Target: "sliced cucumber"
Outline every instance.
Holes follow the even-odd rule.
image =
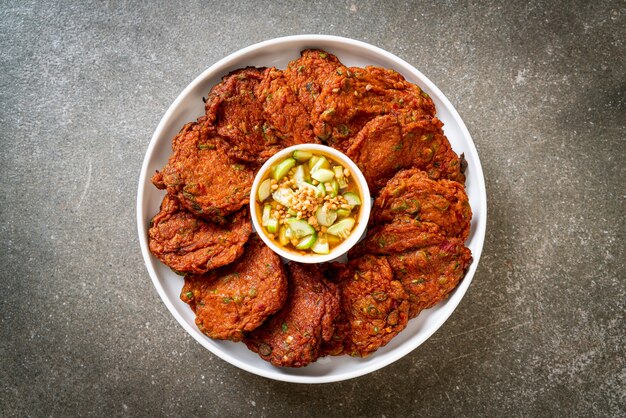
[[[334,166],[333,169],[335,176],[339,186],[339,188],[343,189],[348,187],[348,183],[344,175],[344,168],[341,166]]]
[[[293,232],[293,236],[298,239],[315,233],[315,229],[305,221],[296,219],[297,220],[288,220],[287,223],[289,229]]]
[[[288,208],[291,204],[291,199],[294,195],[294,191],[288,188],[283,187],[278,189],[272,193],[272,197],[276,202]]]
[[[312,169],[319,159],[321,157],[314,155],[309,159],[308,164],[309,169]]]
[[[311,177],[321,183],[329,182],[334,179],[334,174],[331,170],[324,168],[319,168],[318,170],[312,171]]]
[[[319,170],[320,169],[330,169],[330,164],[326,158],[325,156],[320,156],[319,158],[310,169],[310,170],[312,174]]]
[[[268,178],[261,183],[258,190],[258,197],[260,202],[262,202],[266,200],[271,194],[271,179]]]
[[[267,223],[267,226],[266,226],[269,233],[274,233],[278,232],[278,228],[279,224],[277,219],[273,218],[270,218]]]
[[[339,218],[344,218],[350,215],[351,214],[351,210],[347,209],[339,209],[336,211]]]
[[[329,254],[330,252],[330,246],[325,234],[320,234],[322,235],[319,235],[317,240],[311,248],[312,251],[318,254]]]
[[[290,243],[291,239],[295,238],[295,235],[293,231],[289,228],[285,226],[285,227],[281,228],[284,230],[284,236],[287,240],[288,243],[289,241]],[[285,245],[287,244],[282,244]]]
[[[288,228],[283,226],[279,230],[279,234],[278,236],[280,245],[284,246],[288,244],[289,244],[290,240],[286,235],[286,230],[287,232]]]
[[[294,217],[297,216],[297,211],[293,210],[294,209],[289,208],[287,211],[289,215]]]
[[[318,192],[318,195],[315,196],[320,197],[322,197],[326,196],[326,191],[325,187],[323,183],[319,183],[317,187],[316,188]]]
[[[309,160],[313,155],[312,153],[307,151],[301,150],[296,150],[297,151],[294,151],[292,157],[296,160],[300,162],[305,162]]]
[[[316,217],[319,224],[323,226],[330,226],[334,223],[337,218],[337,211],[331,210],[326,209],[326,207],[322,206],[316,210]]]
[[[311,248],[316,242],[317,240],[317,234],[314,230],[314,232],[312,235],[306,236],[299,240],[298,244],[296,246],[297,249],[304,250]]]
[[[267,226],[268,222],[270,219],[271,206],[269,204],[265,204],[263,209],[262,216],[262,226]]]
[[[338,195],[339,189],[339,183],[334,179],[331,183],[331,191],[330,193],[331,197],[335,197]]]
[[[337,222],[327,229],[328,234],[337,236],[345,240],[349,235],[351,231],[355,224],[355,218],[345,218]]]
[[[345,198],[349,205],[354,206],[361,205],[361,200],[357,194],[353,192],[347,192],[343,194],[344,199]]]
[[[292,158],[287,158],[278,164],[273,172],[273,178],[278,181],[279,180],[283,178],[295,165],[296,164],[296,160]]]
[[[309,182],[311,179],[309,174],[308,167],[305,165],[298,165],[296,168],[293,178],[295,180],[298,185],[305,182]]]

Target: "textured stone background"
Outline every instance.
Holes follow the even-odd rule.
[[[355,1],[313,2],[259,1],[247,3],[170,1],[137,3],[87,1],[77,2],[0,1],[0,415],[153,415],[443,416],[626,415],[625,319],[626,149],[626,1],[475,1],[405,2]],[[480,153],[488,189],[489,217],[484,252],[474,281],[457,311],[431,339],[398,362],[365,377],[334,384],[307,386],[275,382],[243,372],[212,355],[183,331],[160,300],[143,265],[135,225],[136,186],[143,157],[158,121],[179,92],[207,67],[229,53],[262,40],[299,33],[333,34],[359,39],[389,50],[414,65],[443,90],[465,120]]]

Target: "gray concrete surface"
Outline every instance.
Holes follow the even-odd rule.
[[[625,324],[626,68],[626,3],[622,1],[502,1],[380,2],[376,1],[288,2],[104,2],[0,1],[0,416],[192,416],[624,416],[626,412]],[[483,162],[489,197],[489,220],[483,258],[466,297],[448,322],[426,343],[396,363],[368,376],[335,384],[308,386],[275,382],[246,373],[213,356],[184,332],[161,302],[144,267],[136,236],[135,201],[139,170],[152,133],[168,105],[193,78],[223,56],[261,40],[298,33],[334,34],[362,40],[391,51],[417,67],[442,89],[468,124]]]

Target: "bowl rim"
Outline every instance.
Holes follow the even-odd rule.
[[[348,252],[360,239],[366,231],[371,209],[371,198],[367,183],[361,171],[349,157],[338,150],[322,144],[306,143],[292,146],[281,150],[266,161],[259,170],[256,175],[251,189],[249,206],[251,219],[255,229],[255,233],[276,253],[286,259],[296,262],[309,264],[329,262],[335,260]],[[296,150],[318,151],[332,155],[332,157],[348,167],[352,174],[357,180],[361,193],[362,204],[359,213],[359,218],[356,229],[352,231],[349,237],[338,246],[329,254],[312,254],[304,256],[288,251],[277,245],[264,233],[258,219],[256,209],[259,205],[256,197],[261,181],[272,165],[294,152]]]
[[[157,126],[147,147],[139,176],[137,199],[137,228],[143,259],[157,293],[172,315],[189,335],[219,358],[247,372],[275,380],[293,383],[315,384],[336,382],[351,379],[371,373],[393,363],[418,347],[435,333],[451,315],[461,301],[471,282],[478,266],[485,239],[487,219],[487,197],[483,171],[475,145],[467,128],[457,111],[440,89],[416,68],[397,56],[376,46],[357,40],[333,35],[303,34],[270,39],[248,46],[226,56],[210,66],[188,84],[170,105]],[[319,376],[308,376],[280,373],[280,370],[265,369],[249,365],[230,353],[210,345],[202,335],[194,330],[178,312],[166,293],[153,264],[154,260],[148,248],[147,227],[150,215],[144,213],[146,182],[150,184],[148,174],[149,165],[156,148],[159,138],[183,100],[204,80],[215,74],[224,74],[229,68],[231,62],[250,57],[257,51],[274,46],[292,45],[302,48],[302,44],[312,47],[328,44],[352,47],[358,50],[369,52],[393,63],[393,68],[406,77],[408,74],[419,79],[420,85],[423,89],[432,92],[444,106],[466,140],[465,147],[474,164],[472,168],[477,182],[478,194],[477,199],[481,210],[478,219],[474,218],[476,224],[472,234],[476,240],[476,244],[472,251],[474,260],[464,278],[447,300],[443,311],[421,336],[398,347],[391,354],[376,362],[363,363],[357,368],[342,373]]]

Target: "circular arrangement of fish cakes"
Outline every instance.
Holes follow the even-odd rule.
[[[339,293],[335,284],[327,281],[323,276],[318,266],[309,264],[288,263],[286,267],[289,279],[289,295],[283,308],[257,329],[247,334],[244,340],[249,349],[257,353],[265,360],[276,366],[303,367],[315,361],[320,355],[320,347],[322,343],[329,341],[333,334],[335,318],[339,315],[340,308]]]
[[[249,196],[254,178],[254,171],[246,165],[235,161],[226,154],[223,141],[218,137],[214,136],[212,130],[203,121],[186,124],[173,141],[173,152],[164,168],[153,176],[152,181],[157,188],[167,189],[168,194],[177,198],[186,209],[198,216],[213,222],[224,224],[228,215],[239,210],[249,203]]]
[[[472,261],[471,251],[463,244],[469,235],[472,213],[464,187],[465,159],[453,152],[430,96],[394,70],[370,66],[362,68],[344,66],[337,57],[323,50],[306,49],[284,69],[248,67],[230,72],[210,90],[205,102],[205,116],[185,125],[172,141],[172,153],[165,167],[151,178],[156,188],[168,190],[159,212],[152,219],[148,233],[150,251],[173,270],[186,275],[180,298],[192,308],[198,328],[208,337],[245,342],[248,348],[270,363],[280,367],[303,367],[326,355],[346,354],[364,358],[387,344],[407,326],[408,320],[447,297],[463,278]],[[361,169],[374,199],[367,235],[348,254],[348,262],[317,265],[291,263],[284,267],[279,256],[256,237],[250,238],[251,226],[247,206],[255,173],[259,166],[283,147],[320,141],[345,153]]]
[[[148,234],[149,249],[161,261],[172,269],[179,273],[187,273],[202,274],[212,269],[226,265],[237,259],[242,253],[252,231],[247,209],[242,209],[229,217],[228,222],[224,225],[213,224],[195,216],[180,205],[176,198],[166,195],[162,202],[160,212],[153,217]]]
[[[282,307],[286,300],[288,291],[287,278],[280,257],[276,254],[259,239],[254,236],[246,245],[243,255],[236,261],[224,267],[212,270],[203,275],[187,275],[180,296],[182,301],[188,303],[196,315],[195,323],[203,333],[212,338],[242,341],[244,333],[256,329],[268,318]]]

